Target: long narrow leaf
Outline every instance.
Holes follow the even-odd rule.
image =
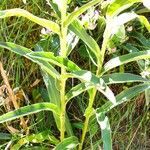
[[[85,4],[77,10],[73,12],[69,15],[68,16],[64,23],[64,26],[68,26],[70,24],[76,19],[77,19],[78,15],[79,16],[88,9],[93,6],[101,2],[103,0],[93,0],[89,2],[90,3]]]
[[[69,27],[69,29],[73,32],[87,45],[91,51],[92,52],[96,55],[95,56],[100,63],[101,61],[101,56],[100,49],[96,41],[88,34],[87,33],[83,26],[81,25],[80,21],[76,19],[76,20],[71,23]]]
[[[48,5],[51,6],[51,7],[54,11],[56,15],[60,18],[61,17],[61,13],[57,3],[55,0],[51,1],[52,0],[46,0]]]
[[[88,83],[89,83],[96,88],[97,88],[97,90],[104,94],[108,99],[109,100],[113,103],[115,104],[116,100],[114,95],[110,88],[107,86],[102,78],[99,78],[93,74],[89,71],[81,70],[82,71],[77,71],[64,75],[65,78],[77,78],[83,82]]]
[[[130,33],[130,37],[132,37],[137,40],[147,49],[149,49],[150,41],[150,39],[145,37],[142,33],[138,32],[133,32],[135,33]],[[129,50],[127,51],[131,50],[133,50],[131,49],[135,47],[133,46],[129,43],[125,45],[127,45],[128,46]],[[135,50],[137,51],[133,51],[133,52],[137,52],[140,50]]]
[[[114,17],[112,16],[117,16],[119,13],[128,8],[132,6],[134,3],[141,2],[141,0],[116,0],[112,1],[112,2],[108,7],[106,15],[109,16]]]
[[[99,45],[97,43],[86,31],[78,19],[75,19],[69,26],[68,28],[70,28],[68,29],[75,33],[75,35],[81,39],[88,47],[95,55],[99,63],[101,63],[101,57]],[[58,8],[54,3],[50,2],[49,2],[52,7],[60,19],[60,11],[59,13]]]
[[[60,86],[59,88],[59,83],[58,79],[54,78],[48,74],[42,69],[41,70],[41,71],[43,78],[44,81],[47,89],[50,102],[53,103],[59,107],[60,107],[60,88],[59,90]]]
[[[51,103],[49,103],[43,102],[45,103],[40,103],[34,104],[19,108],[19,109],[9,112],[0,116],[0,123],[2,123],[16,119],[24,116],[40,112],[41,111],[48,110],[46,111],[51,111],[56,114],[59,115],[60,115],[60,111],[58,107],[55,105]]]
[[[146,27],[149,32],[150,32],[150,24],[147,18],[144,16],[139,15],[138,17],[141,23],[142,24]]]
[[[104,113],[96,113],[97,122],[99,123],[101,130],[103,144],[104,150],[112,150],[112,141],[111,134],[111,130],[109,122],[107,115],[106,117]]]
[[[47,90],[50,103],[53,103],[54,104],[60,108],[60,95],[58,83],[58,79],[51,76],[43,69],[41,67],[41,71],[43,78],[43,79],[45,83]],[[60,120],[58,116],[58,114],[57,116],[54,112],[53,115],[58,129],[60,130]]]
[[[44,70],[55,78],[59,78],[59,74],[54,67],[49,64],[48,62],[41,60],[39,60],[32,58],[27,55],[28,53],[32,53],[33,52],[29,49],[19,45],[9,42],[0,42],[0,47],[5,48],[15,53],[25,57],[36,63],[41,66]]]
[[[60,92],[59,85],[59,81],[58,79],[53,77],[48,74],[42,69],[42,75],[47,89],[49,98],[51,103],[52,103],[59,107],[60,109]],[[71,125],[68,117],[66,113],[65,123],[66,129],[66,131],[69,136],[73,136],[73,133]],[[60,131],[60,121],[59,116],[54,113],[53,113],[57,127]]]
[[[75,36],[77,35],[71,31],[70,31],[67,36],[67,52],[66,53],[68,57],[71,52],[75,47],[79,41],[79,37]]]
[[[55,150],[70,150],[75,148],[79,143],[78,138],[74,136],[71,137],[67,138],[66,138],[56,146]]]
[[[150,50],[148,50],[146,51],[136,52],[128,54],[114,58],[107,62],[104,66],[104,68],[103,73],[108,72],[106,71],[110,71],[109,70],[121,65],[134,61],[137,61],[143,59],[149,59],[150,57]]]
[[[88,90],[95,87],[94,86],[94,85],[87,83],[81,83],[77,85],[70,90],[66,95],[66,102],[67,102],[74,97],[77,96],[83,92]]]
[[[64,67],[65,66],[67,70],[71,70],[69,71],[76,70],[80,70],[80,68],[74,63],[66,58],[64,58],[60,56],[54,56],[54,53],[50,52],[30,52],[32,53],[28,53],[27,56],[36,60],[42,60],[46,62],[49,62],[60,67]]]
[[[150,82],[150,80],[143,78],[141,76],[128,73],[112,73],[114,74],[110,74],[102,76],[102,78],[107,85],[112,84],[126,83],[133,82]],[[66,95],[66,100],[67,102],[71,99],[77,96],[83,92],[84,92],[90,89],[94,88],[94,85],[87,83],[81,83],[77,85],[72,88]]]
[[[9,42],[1,42],[0,40],[0,47],[5,48],[12,51],[13,52],[22,56],[24,56],[28,53],[31,53],[33,51],[29,49],[19,45]]]
[[[116,96],[116,104],[114,105],[110,102],[106,102],[103,106],[97,109],[97,113],[103,112],[107,112],[109,111],[116,106],[123,103],[124,102],[126,102],[130,100],[139,94],[145,91],[146,90],[150,89],[150,83],[143,83],[145,84],[141,84],[125,90]]]
[[[13,16],[17,16],[19,17],[21,16],[26,18],[46,28],[54,32],[55,33],[60,34],[60,29],[59,25],[52,21],[37,17],[38,16],[35,16],[27,11],[22,9],[16,8],[17,9],[12,9],[4,10],[0,11],[0,18],[4,18]]]
[[[0,132],[0,140],[11,140],[12,139],[12,135],[9,133]]]
[[[150,89],[146,90],[145,91],[145,95],[146,103],[147,107],[150,103]]]
[[[132,74],[130,73],[112,73],[114,74],[110,74],[102,76],[102,78],[105,82],[107,85],[112,84],[122,83],[135,82],[150,82],[150,80],[140,77],[142,76]]]
[[[18,144],[12,145],[14,146],[10,149],[13,150],[18,150],[24,145],[27,143],[41,143],[47,140],[51,142],[49,143],[55,144],[55,145],[59,143],[59,142],[60,141],[53,136],[49,134],[51,133],[47,130],[48,131],[44,131],[40,133],[28,135],[20,139],[17,143]]]

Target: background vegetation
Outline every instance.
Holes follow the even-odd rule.
[[[6,50],[10,48],[0,48],[0,70],[1,74],[0,79],[0,111],[1,115],[21,107],[43,102],[49,102],[51,98],[57,99],[57,93],[52,92],[50,95],[42,78],[46,76],[44,72],[41,73],[41,68],[36,64],[21,56]],[[117,106],[107,113],[111,129],[112,148],[117,150],[121,149],[133,149],[146,150],[150,149],[150,122],[149,101],[150,97],[149,86],[141,93],[136,92],[136,97],[132,98],[132,101],[125,102]],[[40,111],[39,113],[28,115],[23,118],[10,121],[6,123],[0,124],[0,149],[54,149],[65,149],[66,143],[58,130],[57,117],[50,112],[44,111]],[[131,14],[127,14],[127,19],[122,20],[124,22],[118,29],[112,28],[111,31],[113,36],[109,36],[106,47],[104,64],[113,58],[133,53],[142,52],[147,52],[150,47],[150,26],[147,21],[149,21],[149,13],[148,4],[142,2],[138,3],[129,0],[127,3],[133,3],[129,8],[119,11],[119,14],[135,12],[137,15],[141,15],[145,17],[143,20],[131,18]],[[12,16],[8,18],[0,19],[0,42],[11,42],[28,48],[36,52],[42,51],[49,52],[53,52],[55,56],[60,54],[61,42],[58,35],[25,18]],[[83,133],[83,126],[85,126],[85,111],[89,104],[90,91],[84,90],[82,94],[78,95],[66,104],[66,110],[70,123],[66,128],[72,128],[74,137],[68,136],[68,130],[64,137],[72,137],[68,141],[67,147],[70,143],[77,145],[82,142],[81,137]],[[78,18],[82,20],[82,24],[87,33],[94,39],[101,49],[104,42],[104,33],[107,25],[106,18],[107,11],[111,1],[102,1],[100,5],[98,3],[82,13]],[[72,32],[70,32],[66,42],[71,44],[68,47],[68,58],[83,70],[88,70],[96,75],[96,64],[97,59],[94,53],[90,49],[89,45],[82,39],[82,35],[77,36]],[[142,78],[130,79],[129,74],[125,74],[128,81],[122,83],[108,85],[115,95],[134,86],[136,86],[140,83],[129,81],[131,80],[149,82],[150,72],[150,63],[149,59],[137,60],[112,69],[108,74],[117,73],[131,73],[137,75]],[[18,0],[10,0],[6,1],[0,1],[0,10],[19,8],[26,10],[38,17],[54,21],[58,24],[61,24],[61,21],[47,0],[32,0],[28,1]],[[83,149],[102,149],[105,139],[102,140],[102,133],[96,119],[95,115],[88,115],[90,116],[84,142]],[[85,0],[73,0],[68,2],[68,14],[78,9],[91,1]],[[93,104],[93,109],[100,108],[109,100],[98,91]],[[66,93],[72,88],[81,83],[79,79],[86,77],[79,74],[80,77],[74,78],[69,78],[66,82]],[[53,80],[48,80],[50,87],[55,88],[56,84]],[[14,95],[17,104],[11,103]],[[58,72],[61,72],[60,66],[55,67]],[[125,5],[122,0],[120,7]],[[150,59],[150,53],[145,53]],[[1,117],[0,122],[6,121]],[[79,138],[77,143],[74,136]],[[63,146],[60,141],[64,141]]]

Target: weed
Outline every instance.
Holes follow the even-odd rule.
[[[107,63],[105,63],[106,51],[113,46],[119,41],[123,42],[125,35],[125,24],[132,20],[137,19],[150,31],[150,25],[146,17],[139,15],[134,12],[126,12],[126,10],[135,4],[143,2],[144,5],[149,8],[146,1],[136,0],[119,0],[111,1],[105,4],[105,1],[101,0],[93,0],[85,4],[68,14],[68,9],[67,9],[71,2],[66,0],[58,1],[52,0],[54,1],[47,1],[48,5],[50,5],[55,14],[51,15],[51,20],[38,17],[26,10],[18,8],[14,9],[8,9],[0,11],[0,18],[12,17],[14,16],[23,17],[45,28],[44,33],[53,35],[53,34],[57,35],[59,42],[55,41],[60,44],[56,49],[56,53],[45,51],[43,51],[42,45],[40,51],[33,51],[30,49],[11,42],[0,42],[0,47],[7,49],[28,59],[36,63],[40,66],[42,75],[46,86],[50,102],[42,102],[22,107],[13,111],[7,113],[0,116],[0,123],[8,122],[9,121],[45,110],[52,112],[54,117],[57,128],[60,133],[60,137],[59,140],[50,133],[41,132],[41,133],[24,137],[16,144],[12,146],[12,149],[19,149],[22,145],[26,144],[26,141],[36,143],[38,138],[39,143],[49,139],[51,144],[53,144],[56,150],[63,149],[72,149],[78,146],[78,150],[82,150],[86,135],[88,131],[92,140],[93,134],[98,131],[89,129],[89,125],[96,127],[95,119],[97,121],[101,129],[101,133],[104,149],[107,150],[112,149],[112,145],[111,130],[108,117],[106,115],[110,110],[118,105],[128,101],[136,96],[140,93],[146,91],[146,96],[150,88],[150,82],[148,78],[129,73],[125,73],[123,68],[120,67],[121,66],[130,62],[143,60],[147,61],[150,57],[150,50],[138,51],[111,58]],[[85,120],[83,124],[79,124],[82,129],[82,134],[79,141],[72,128],[72,125],[66,111],[66,107],[69,101],[85,91],[87,91],[89,98],[87,106],[84,113]],[[81,69],[77,64],[69,59],[70,54],[79,41],[79,37],[85,45],[85,49],[94,67],[94,71]],[[90,8],[95,7],[95,9],[90,9],[94,11],[99,5],[103,5],[103,11],[105,15],[100,17],[96,17],[94,21],[89,17],[86,24],[85,18],[80,20],[78,18]],[[96,27],[95,22],[99,19],[99,24],[103,23],[103,28],[104,32],[99,35],[98,39],[103,37],[101,48],[90,34],[88,34],[85,28],[93,29]],[[114,84],[129,83],[133,83],[138,81],[140,84],[127,88],[115,96],[109,85]],[[77,78],[81,82],[66,92],[67,80],[70,78]],[[108,99],[102,106],[94,108],[93,105],[98,94],[100,94],[100,100],[104,99],[104,97]],[[111,73],[111,70],[119,66],[120,68],[120,72]],[[147,105],[149,102],[149,98],[147,98]],[[91,22],[95,25],[91,27]],[[71,40],[67,37],[71,36]],[[80,0],[78,3],[81,4]]]

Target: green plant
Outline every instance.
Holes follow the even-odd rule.
[[[129,43],[124,43],[126,44],[122,47],[125,49],[129,52],[131,53],[132,52],[138,52],[142,50],[144,51],[149,49],[149,46],[150,40],[140,33],[136,32],[133,33],[135,34],[131,33],[129,34],[131,39],[132,37],[135,40],[133,44]],[[148,79],[150,78],[149,71],[150,61],[149,59],[147,60],[143,60],[137,61],[137,63],[140,69],[141,74],[143,77],[144,78],[148,78]],[[146,90],[145,92],[146,104],[149,105],[150,100],[149,91],[150,90]]]
[[[0,18],[4,18],[14,16],[22,16],[36,23],[53,32],[59,36],[60,48],[58,56],[51,52],[46,52],[42,51],[38,52],[34,52],[27,48],[10,42],[0,42],[0,47],[7,49],[15,53],[25,57],[36,63],[40,66],[41,70],[47,89],[50,101],[49,103],[40,103],[26,106],[0,116],[0,123],[8,121],[27,115],[39,112],[39,111],[48,110],[53,112],[57,127],[60,132],[60,143],[55,139],[52,144],[56,145],[55,149],[69,149],[74,148],[79,145],[78,149],[82,150],[88,128],[89,121],[92,116],[96,116],[98,122],[101,128],[101,131],[104,148],[105,150],[112,149],[111,132],[108,118],[105,114],[113,108],[118,105],[133,98],[133,97],[146,90],[150,89],[150,80],[137,75],[126,73],[111,73],[110,70],[124,64],[134,61],[145,59],[145,60],[150,58],[150,50],[141,51],[128,54],[113,58],[105,64],[104,60],[107,47],[109,41],[118,31],[126,23],[136,18],[138,18],[150,32],[150,25],[147,19],[143,16],[138,15],[133,12],[122,12],[134,4],[140,2],[144,2],[141,0],[116,0],[107,5],[105,21],[106,25],[103,35],[103,40],[101,48],[100,48],[95,40],[87,33],[78,17],[88,9],[93,6],[102,4],[103,0],[94,0],[81,6],[80,8],[69,14],[67,11],[67,0],[58,1],[52,0],[54,1],[48,1],[50,6],[51,6],[56,14],[58,19],[56,22],[37,17],[25,10],[20,9],[0,10]],[[78,142],[78,138],[74,136],[70,121],[66,113],[66,105],[70,100],[85,91],[88,91],[89,97],[89,104],[84,113],[85,119],[80,142]],[[97,68],[95,74],[90,71],[83,70],[73,62],[68,57],[75,46],[71,47],[72,41],[67,43],[67,36],[69,32],[73,32],[76,38],[76,36],[82,40],[94,56],[93,61]],[[139,82],[143,83],[125,90],[116,96],[114,94],[108,86],[111,84],[126,83],[127,82]],[[93,105],[97,91],[103,94],[109,101],[99,108],[93,108]],[[70,78],[76,78],[82,82],[75,86],[66,93],[66,81]],[[56,66],[60,67],[60,72],[54,67]],[[78,40],[73,44],[76,45]],[[17,148],[17,145],[13,147]]]

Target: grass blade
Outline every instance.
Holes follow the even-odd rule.
[[[30,52],[32,53],[28,53],[27,56],[29,56],[29,57],[34,59],[35,60],[41,60],[47,62],[49,62],[60,67],[64,67],[68,70],[70,71],[75,70],[81,70],[76,64],[66,58],[64,58],[60,56],[54,56],[54,53],[50,52]]]
[[[111,130],[109,122],[107,115],[106,117],[104,113],[96,113],[97,122],[99,123],[101,130],[103,144],[104,150],[112,150],[112,141],[111,134]]]
[[[150,32],[150,24],[147,18],[144,16],[139,15],[138,17],[141,23],[142,24],[146,27],[149,32]]]
[[[150,102],[150,89],[146,90],[145,93],[146,105],[148,106]]]
[[[74,33],[71,31],[70,31],[67,36],[67,52],[66,53],[68,57],[69,55],[75,47],[79,41],[79,38],[74,34],[76,33]]]
[[[74,149],[79,143],[78,138],[74,136],[71,137],[67,138],[66,138],[56,146],[55,150],[65,150]]]
[[[50,132],[48,131],[43,131],[43,132],[35,134],[27,135],[27,136],[20,139],[17,143],[18,144],[12,145],[14,146],[10,149],[13,150],[18,150],[24,145],[27,143],[41,143],[45,141],[46,140],[50,141],[50,143],[55,144],[55,145],[59,143],[59,139],[58,141],[54,136],[50,135]]]
[[[48,73],[54,77],[55,78],[59,78],[59,74],[54,67],[52,67],[49,63],[42,60],[37,60],[28,56],[28,55],[26,54],[31,53],[33,52],[29,49],[19,45],[9,42],[0,42],[0,47],[5,48],[15,53],[25,57],[36,63]]]
[[[109,70],[121,65],[134,61],[137,61],[143,59],[149,59],[150,57],[150,50],[146,50],[148,51],[144,51],[136,52],[128,54],[114,58],[109,61],[104,65],[103,72],[104,73],[108,71],[109,71]]]
[[[87,45],[91,51],[92,52],[93,52],[96,57],[98,62],[101,62],[101,58],[100,49],[96,41],[88,34],[87,33],[83,26],[81,24],[79,20],[75,20],[74,23],[73,21],[71,25],[70,23],[69,29],[73,32]]]
[[[141,76],[128,73],[112,73],[114,74],[110,74],[102,76],[102,78],[107,85],[112,84],[126,83],[133,82],[150,82],[150,80],[143,78]],[[88,90],[94,88],[94,85],[93,85],[89,83],[81,83],[77,85],[70,90],[66,95],[66,100],[67,102],[73,98],[77,96],[83,92]]]
[[[55,33],[60,34],[60,28],[58,24],[52,21],[37,17],[38,16],[35,16],[27,11],[23,9],[15,8],[17,9],[12,9],[4,10],[0,11],[0,18],[4,18],[13,16],[17,16],[19,17],[21,16],[26,18],[46,28],[54,32]]]
[[[64,26],[68,26],[70,24],[76,19],[77,19],[78,15],[79,16],[88,9],[93,6],[101,2],[103,0],[93,0],[89,2],[81,7],[77,10],[73,12],[69,15],[67,17],[64,23]]]
[[[130,34],[130,36],[137,40],[138,41],[145,47],[145,49],[147,49],[148,50],[149,49],[149,45],[150,45],[150,40],[147,38],[142,33],[136,32]],[[132,48],[135,47],[128,43],[127,45],[129,46],[129,49],[131,49],[132,50]],[[136,51],[135,52],[138,52],[139,50]],[[132,47],[130,48],[130,47]],[[142,48],[143,48],[143,47]],[[128,50],[129,51],[129,50]],[[134,52],[134,51],[133,52]]]
[[[0,132],[0,140],[11,140],[12,139],[12,135],[10,133],[6,133]]]
[[[116,0],[112,1],[112,2],[108,7],[106,15],[110,17],[116,16],[121,12],[126,9],[132,6],[134,3],[141,2],[141,0],[125,0],[127,1],[121,0]]]
[[[90,84],[96,88],[97,88],[98,91],[105,95],[108,99],[109,100],[113,103],[115,104],[116,100],[116,99],[113,93],[109,87],[107,86],[102,78],[99,78],[93,74],[89,71],[81,70],[83,71],[76,71],[72,73],[67,73],[69,74],[64,75],[64,77],[69,78],[77,78],[83,82],[87,83],[87,84],[91,83]]]
[[[87,83],[81,83],[77,85],[70,90],[66,95],[66,103],[73,98],[77,96],[83,92],[88,90],[92,88],[93,88],[95,87],[91,84]]]
[[[39,103],[30,105],[23,107],[22,107],[18,109],[7,113],[0,116],[0,123],[2,123],[16,119],[24,116],[40,112],[41,111],[48,110],[46,111],[51,111],[56,114],[59,115],[60,115],[60,113],[59,108],[55,105],[51,103],[42,102],[44,103]]]
[[[49,98],[51,103],[52,103],[59,107],[60,109],[60,95],[59,84],[59,80],[55,78],[54,78],[48,74],[46,72],[42,71],[42,75],[47,89]],[[66,122],[65,120],[66,131],[69,136],[73,136],[73,133],[72,128],[68,117],[66,114]],[[58,116],[54,113],[53,113],[57,127],[60,131],[60,120]]]
[[[129,73],[112,73],[114,74],[110,74],[102,76],[102,78],[107,85],[112,84],[122,83],[135,82],[150,82],[150,80],[144,78],[138,75],[136,75]]]
[[[143,84],[142,84],[132,87],[121,92],[121,93],[116,96],[116,105],[114,105],[110,102],[106,102],[103,106],[97,109],[97,111],[98,113],[103,112],[107,112],[109,111],[116,106],[123,103],[124,102],[126,102],[130,100],[139,94],[145,91],[146,90],[150,89],[150,83],[145,83]]]

